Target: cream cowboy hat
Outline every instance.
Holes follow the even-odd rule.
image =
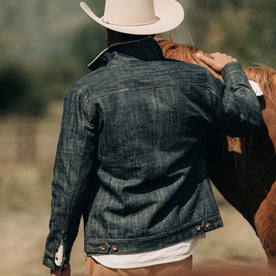
[[[139,35],[146,35],[162,33],[173,29],[180,25],[184,18],[184,11],[182,6],[175,0],[106,0],[104,14],[101,18],[97,17],[84,1],[80,3],[81,7],[88,16],[101,25],[107,28],[118,32]]]

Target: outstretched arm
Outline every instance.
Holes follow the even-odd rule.
[[[208,56],[201,52],[197,52],[197,57],[203,62],[219,74],[220,74],[224,82],[223,84],[219,81],[210,77],[208,79],[209,91],[213,108],[211,108],[215,124],[226,133],[231,136],[242,136],[251,134],[257,132],[262,125],[262,120],[261,107],[253,90],[239,62],[234,58],[225,54],[219,53],[215,53]]]

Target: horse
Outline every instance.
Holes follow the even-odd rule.
[[[226,200],[239,211],[254,229],[261,242],[267,257],[268,263],[271,267],[276,268],[276,151],[276,71],[267,66],[258,64],[256,67],[243,67],[243,69],[249,79],[258,83],[263,92],[263,96],[258,97],[262,110],[264,124],[259,133],[245,137],[239,137],[233,138],[221,133],[217,130],[212,130],[207,134],[206,139],[210,164],[209,175],[212,182]],[[165,57],[199,65],[206,67],[213,75],[222,80],[222,77],[209,67],[198,59],[196,54],[200,51],[206,55],[211,56],[208,52],[200,50],[195,46],[179,44],[172,41],[156,37],[157,41],[161,47]]]

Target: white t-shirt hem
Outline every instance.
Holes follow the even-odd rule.
[[[143,253],[129,254],[119,255],[111,254],[107,255],[101,254],[94,254],[89,256],[102,265],[109,268],[116,269],[128,269],[144,267],[161,264],[176,262],[184,260],[192,255],[194,251],[197,244],[198,240],[205,237],[205,235],[201,235],[196,237],[177,244],[168,247],[153,251]]]

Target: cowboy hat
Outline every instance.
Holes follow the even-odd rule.
[[[84,1],[79,4],[87,15],[99,24],[107,28],[118,32],[130,34],[143,35],[156,34],[170,31],[180,25],[184,18],[184,11],[182,6],[175,0],[106,0],[104,14],[101,18],[97,17]]]

